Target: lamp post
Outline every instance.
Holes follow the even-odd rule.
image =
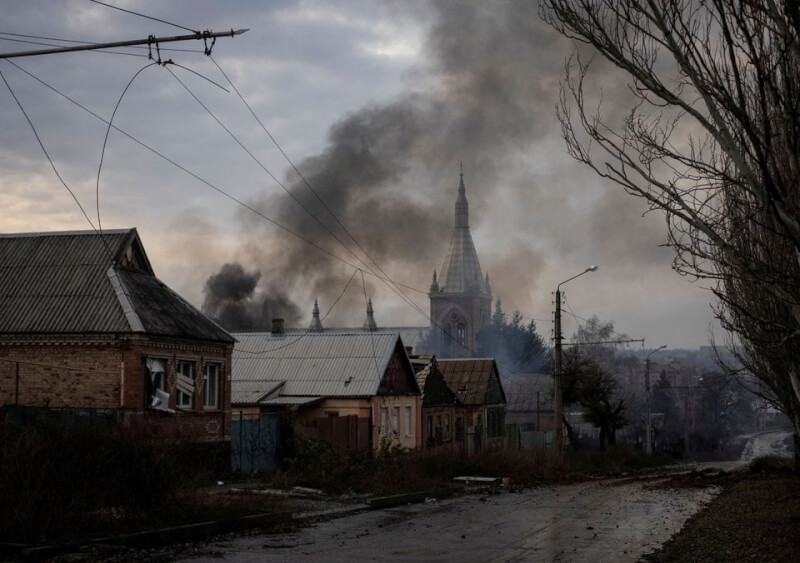
[[[652,454],[652,425],[651,404],[650,379],[649,375],[650,369],[650,357],[666,347],[666,345],[662,345],[648,354],[646,358],[645,363],[646,409],[646,433],[645,454]]]
[[[555,439],[558,451],[561,451],[563,444],[563,407],[562,384],[562,341],[563,337],[561,331],[561,296],[560,287],[568,282],[573,280],[587,273],[596,271],[598,266],[592,265],[580,273],[566,280],[561,282],[557,285],[554,321],[555,352],[554,367],[554,399]]]

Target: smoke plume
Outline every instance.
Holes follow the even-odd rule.
[[[250,204],[355,267],[380,273],[370,258],[381,265],[394,280],[426,291],[433,269],[439,269],[449,243],[460,165],[463,161],[473,232],[489,219],[501,230],[506,218],[494,214],[501,199],[518,198],[540,203],[548,200],[546,180],[534,172],[538,163],[530,162],[536,146],[557,127],[553,109],[565,50],[563,40],[539,19],[537,3],[524,0],[501,0],[487,3],[438,2],[433,5],[433,22],[425,42],[425,67],[414,69],[409,90],[389,103],[372,104],[342,118],[330,128],[325,149],[297,165],[304,179],[292,171],[287,176],[289,191],[318,218],[314,219],[286,194],[266,195]],[[256,286],[273,300],[279,291],[281,307],[308,318],[315,296],[323,310],[337,298],[355,269],[299,239],[288,236],[246,211],[241,216],[248,237],[243,251],[262,273],[260,278],[228,264],[206,284],[207,303],[224,325],[256,322],[263,301],[252,297]],[[537,272],[522,275],[517,267],[490,271],[493,292],[513,307],[527,307]],[[514,256],[525,255],[527,265],[545,268],[546,254],[524,235],[492,257],[481,252],[480,238],[475,241],[484,266],[518,264]],[[342,324],[361,324],[365,297],[360,287],[347,292],[336,310],[350,312]],[[366,274],[366,292],[401,301],[375,277]],[[426,296],[406,289],[406,293],[427,310]],[[376,299],[376,314],[390,324],[400,323],[381,314],[380,301]],[[369,259],[351,239],[350,234],[368,251]],[[428,324],[423,316],[415,316],[415,325]],[[262,241],[280,239],[280,244],[268,246]],[[301,307],[288,301],[287,295],[302,302]],[[348,229],[344,232],[334,216]],[[243,288],[231,284],[246,282]]]
[[[267,287],[264,291],[257,293],[256,289],[261,275],[259,271],[247,272],[239,263],[225,263],[219,272],[209,277],[204,288],[205,299],[203,305],[203,310],[229,331],[270,331],[272,318],[283,318],[292,325],[300,320],[300,311],[281,289],[274,286]]]

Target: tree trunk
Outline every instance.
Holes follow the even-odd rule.
[[[579,445],[573,427],[569,423],[565,417],[563,417],[562,420],[563,427],[566,429],[568,438],[570,445],[574,451],[579,451]]]
[[[606,443],[607,431],[605,426],[601,426],[600,429],[599,437],[600,445],[600,450],[602,451],[606,449]]]
[[[616,444],[616,430],[612,428],[613,429],[609,429],[608,434],[608,442],[609,446],[617,445]]]
[[[793,433],[794,457],[794,473],[800,473],[800,416],[794,416]]]

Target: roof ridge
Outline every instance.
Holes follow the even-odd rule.
[[[88,235],[101,236],[101,231],[87,230],[79,230],[77,231],[50,231],[32,232],[10,233],[0,233],[0,238],[28,238],[50,236],[83,236]],[[102,231],[102,235],[112,234],[114,235],[127,234],[136,228],[132,227],[131,228],[111,229],[105,229]]]

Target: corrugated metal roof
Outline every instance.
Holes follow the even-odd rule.
[[[0,235],[0,333],[37,334],[114,333],[138,332],[202,340],[234,342],[231,336],[158,280],[153,272],[135,229],[105,230],[101,236],[93,231],[8,234]]]
[[[252,405],[256,404],[275,390],[284,384],[280,381],[241,381],[232,386],[231,391],[231,400],[232,404],[245,405]]]
[[[280,397],[266,398],[259,402],[260,405],[269,406],[300,405],[307,405],[321,400],[325,397],[288,397],[278,396]]]
[[[36,333],[124,332],[130,330],[126,318],[106,275],[111,262],[109,251],[115,256],[133,230],[104,231],[104,241],[94,232],[76,232],[72,233],[0,235],[0,332]]]
[[[286,397],[362,397],[376,394],[383,374],[400,337],[398,333],[351,331],[328,331],[321,333],[291,333],[281,336],[274,336],[269,333],[237,333],[232,335],[239,341],[233,350],[232,385],[233,390],[244,383],[278,381],[286,382],[279,395]]]
[[[126,294],[143,327],[145,333],[166,336],[203,340],[234,342],[233,337],[173,291],[157,278],[150,275],[118,269],[117,274],[124,288]]]
[[[494,366],[494,359],[437,359],[437,366],[447,384],[462,404],[469,405],[478,405],[483,404]]]
[[[545,410],[552,409],[553,403],[553,378],[551,374],[514,374],[504,378],[509,384],[503,386],[507,400],[507,408],[509,412],[513,411],[532,412],[537,410]]]

